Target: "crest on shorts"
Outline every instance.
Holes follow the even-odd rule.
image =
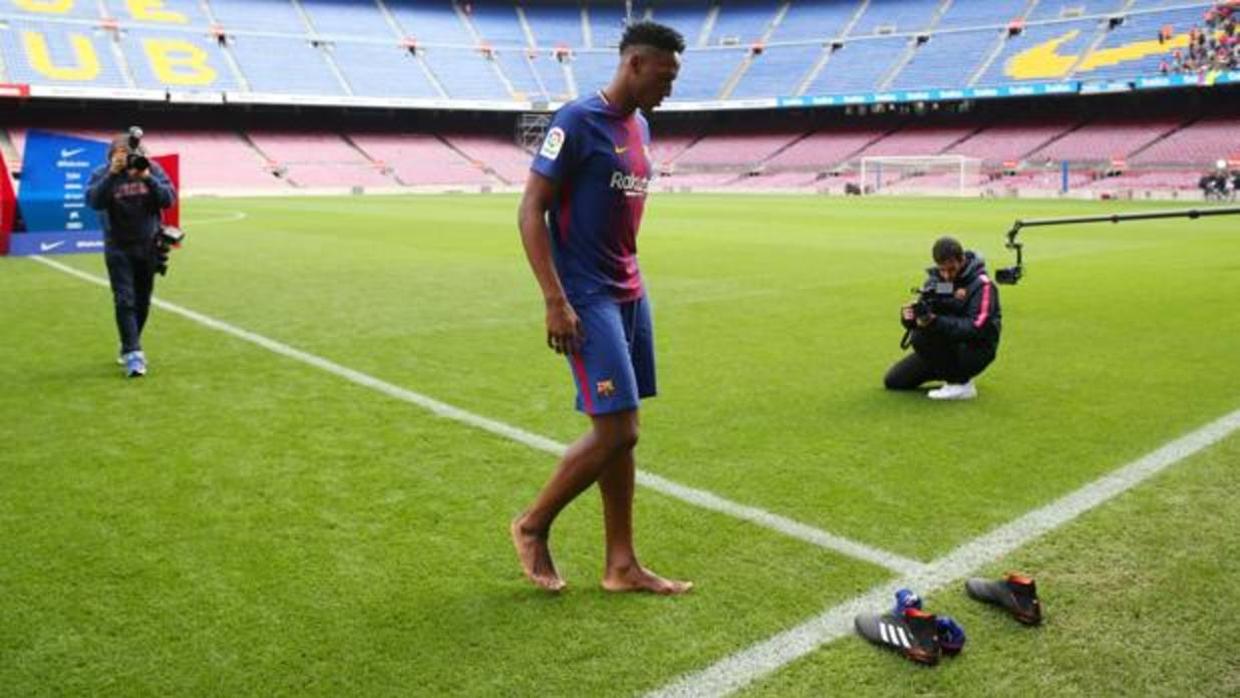
[[[615,392],[614,382],[610,379],[608,379],[596,382],[596,390],[599,396],[604,397],[611,397]]]

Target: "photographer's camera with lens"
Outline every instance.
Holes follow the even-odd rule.
[[[171,226],[162,226],[154,238],[155,249],[156,271],[159,275],[166,275],[170,256],[172,248],[180,245],[187,235],[181,229]]]
[[[915,288],[910,290],[918,296],[911,306],[914,321],[905,323],[906,330],[900,342],[901,349],[907,349],[910,345],[913,327],[919,322],[926,319],[933,315],[941,314],[941,310],[945,303],[954,298],[955,286],[953,282],[929,278],[920,289]]]
[[[912,289],[919,296],[912,306],[915,319],[922,319],[937,313],[941,303],[952,298],[955,290],[954,284],[949,281],[942,281],[928,280],[921,289]]]
[[[141,139],[144,134],[143,130],[137,126],[131,126],[128,132],[128,139],[127,143],[129,152],[126,161],[126,168],[136,170],[140,172],[150,168],[150,160],[142,153],[141,144]]]

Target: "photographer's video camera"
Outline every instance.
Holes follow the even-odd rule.
[[[163,226],[157,233],[154,240],[155,246],[156,272],[162,276],[167,273],[170,254],[173,247],[179,245],[186,237],[185,232],[174,226]]]
[[[921,289],[912,289],[918,296],[912,305],[914,317],[918,319],[926,318],[937,312],[941,302],[952,299],[955,289],[953,282],[928,280]]]
[[[126,161],[126,168],[141,171],[150,168],[150,161],[141,151],[141,139],[144,134],[143,130],[137,126],[131,126],[128,132],[128,138],[127,143],[129,152]]]

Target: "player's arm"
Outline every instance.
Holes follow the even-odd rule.
[[[547,342],[549,347],[560,353],[572,353],[579,348],[581,340],[580,322],[574,310],[568,301],[554,264],[546,215],[555,200],[555,184],[548,178],[532,170],[528,175],[518,214],[518,224],[524,249],[532,270],[542,292],[546,309]]]

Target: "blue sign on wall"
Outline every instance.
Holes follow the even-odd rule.
[[[97,213],[86,204],[86,186],[92,171],[106,161],[107,143],[35,130],[30,130],[27,135],[18,197],[18,203],[28,232],[61,231],[77,232],[100,231]]]

